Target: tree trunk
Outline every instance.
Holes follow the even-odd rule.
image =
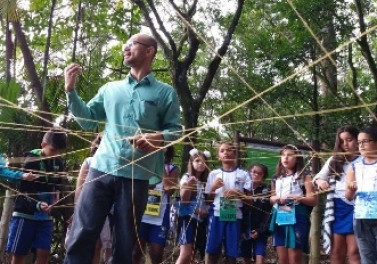
[[[36,96],[37,102],[42,110],[45,112],[40,115],[44,118],[44,126],[51,126],[50,122],[45,122],[51,120],[51,114],[47,114],[51,111],[47,102],[43,102],[43,89],[37,73],[35,63],[26,39],[26,37],[22,29],[19,21],[12,21],[12,25],[14,29],[19,45],[23,55],[25,67],[28,73],[28,76],[31,83],[31,87],[34,92]]]
[[[14,47],[11,39],[12,35],[10,30],[9,27],[9,22],[7,19],[6,24],[6,81],[8,86],[9,84],[12,76],[11,75],[11,64],[13,52]]]
[[[333,53],[331,56],[321,61],[320,66],[321,64],[320,72],[321,70],[321,91],[323,95],[327,96],[331,95],[335,96],[337,93],[337,74],[336,53]],[[322,40],[322,44],[324,48],[327,52],[331,52],[337,48],[336,32],[335,31],[333,19],[333,11],[335,10],[334,2],[325,8],[330,8],[324,12],[327,20],[327,26],[323,29]]]
[[[310,244],[310,253],[309,264],[320,264],[320,248],[321,250],[320,241],[320,227],[321,211],[319,206],[317,205],[313,210],[311,214]],[[319,139],[320,131],[320,122],[321,118],[319,114],[315,114],[313,117],[313,138],[312,147],[314,151],[314,156],[312,160],[312,173],[313,175],[318,173],[320,169],[320,160],[317,154],[320,150],[320,143]],[[319,91],[316,67],[315,65],[313,68],[313,94],[312,92],[313,103],[312,107],[315,112],[319,111],[319,102],[318,104]],[[315,54],[313,46],[312,58],[313,62],[315,59]]]
[[[184,135],[191,134],[187,137],[185,137],[183,151],[181,161],[181,170],[184,171],[187,169],[187,166],[189,158],[189,152],[194,146],[196,142],[197,132],[193,132],[193,130],[187,130],[187,129],[184,131]],[[197,124],[199,112],[199,106],[193,102],[192,103],[189,108],[190,109],[184,108],[182,107],[183,111],[184,121],[183,123],[185,128],[194,128],[193,129],[197,128]],[[188,103],[186,102],[181,102],[182,105]],[[182,98],[181,100],[186,100]]]
[[[353,61],[353,43],[348,44],[348,61],[347,59],[352,75],[352,82],[351,80],[352,87],[353,99],[354,105],[359,105],[360,101],[360,97],[357,93],[358,85],[358,74],[357,69],[354,64]],[[363,126],[361,110],[362,109],[358,108],[353,110],[357,119],[357,120],[354,125],[357,127],[361,127]]]
[[[320,257],[321,247],[320,243],[321,229],[321,223],[320,221],[322,212],[321,207],[319,201],[316,207],[314,207],[310,217],[311,224],[310,235],[310,249],[309,264],[320,264]],[[320,160],[317,156],[313,158],[312,165],[312,171],[313,175],[319,172],[320,168]],[[319,152],[320,148],[320,144],[319,140],[314,140],[312,146],[315,151]]]
[[[42,82],[42,99],[43,103],[41,104],[44,104],[45,100],[45,95],[47,83],[48,68],[49,56],[49,52],[51,44],[51,35],[53,23],[53,13],[55,8],[56,2],[56,0],[52,0],[51,3],[50,13],[48,27],[48,31],[45,48],[43,63]]]
[[[375,90],[377,91],[377,66],[372,54],[369,43],[368,42],[367,35],[364,35],[357,40],[357,42],[360,46],[363,57],[366,59],[374,81]],[[364,14],[361,2],[360,0],[354,0],[359,21],[360,33],[364,33],[366,30],[367,26],[364,18]],[[377,106],[376,106],[374,111],[374,115],[377,116]]]
[[[14,200],[13,196],[14,192],[10,190],[6,190],[6,196],[4,200],[2,214],[0,222],[0,263],[6,263],[4,253],[5,255],[5,250],[7,242],[8,237],[9,225],[14,205]]]
[[[76,19],[74,31],[73,49],[72,54],[72,62],[75,62],[76,60],[76,53],[78,38],[78,31],[80,27],[81,22],[82,10],[82,1],[80,0],[78,3],[78,10],[76,15]]]

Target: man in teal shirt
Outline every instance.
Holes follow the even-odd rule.
[[[148,180],[157,174],[162,175],[163,164],[162,151],[158,151],[164,144],[168,144],[177,139],[181,132],[179,103],[176,93],[172,87],[155,79],[151,66],[157,50],[157,43],[154,38],[145,34],[140,33],[131,37],[124,47],[124,63],[132,68],[127,77],[123,80],[108,83],[101,87],[95,97],[86,104],[78,96],[74,88],[76,79],[83,69],[77,64],[70,64],[65,70],[65,88],[70,108],[78,123],[85,129],[94,129],[101,121],[105,122],[104,136],[92,161],[87,180],[75,209],[75,213],[70,237],[67,243],[67,254],[64,263],[75,264],[89,263],[93,255],[94,247],[106,217],[112,205],[114,205],[114,225],[113,254],[110,263],[117,264],[132,263],[132,251],[136,237],[136,229],[144,212],[147,200],[148,190]]]

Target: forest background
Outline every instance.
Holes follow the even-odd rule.
[[[375,60],[377,47],[376,29],[377,25],[377,2],[368,0],[323,0],[311,1],[289,0],[179,0],[88,1],[46,0],[0,0],[0,51],[2,59],[0,63],[0,151],[6,158],[22,157],[23,151],[38,148],[43,133],[53,125],[62,124],[68,131],[69,148],[62,156],[67,166],[67,176],[74,181],[81,163],[89,151],[89,143],[97,131],[83,132],[66,111],[63,68],[73,61],[83,65],[83,75],[75,87],[86,102],[93,97],[100,86],[109,81],[124,78],[129,70],[122,64],[123,56],[121,47],[131,35],[140,31],[153,33],[159,43],[159,51],[152,70],[158,78],[172,85],[176,90],[180,100],[184,135],[176,144],[176,162],[184,170],[190,148],[209,149],[212,153],[211,166],[217,166],[215,142],[232,137],[237,130],[242,136],[261,140],[285,142],[311,147],[312,155],[324,160],[330,155],[337,127],[347,124],[362,127],[376,122],[377,68]],[[2,186],[3,192],[12,187],[5,181]],[[248,156],[241,155],[245,164],[249,164]],[[56,255],[61,256],[64,249],[58,248]]]

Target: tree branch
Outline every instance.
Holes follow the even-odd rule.
[[[48,24],[48,31],[45,48],[43,61],[42,80],[42,91],[43,89],[42,96],[42,100],[44,101],[45,99],[45,95],[47,84],[48,64],[49,60],[49,54],[51,43],[51,37],[53,25],[54,9],[55,11],[56,0],[52,0],[51,3],[50,14]]]
[[[184,20],[184,22],[186,25],[186,32],[185,36],[187,35],[189,42],[188,40],[189,47],[187,53],[185,57],[182,61],[182,67],[186,74],[187,71],[189,67],[195,59],[199,46],[200,43],[198,38],[195,33],[192,29],[191,24],[192,18],[196,11],[197,1],[198,0],[194,1],[193,5],[189,8],[189,12],[186,14],[182,12],[179,8],[174,2],[173,0],[169,0],[169,1],[174,9],[179,15],[180,18]],[[179,50],[183,49],[180,45]],[[182,44],[183,46],[183,41]]]
[[[31,87],[35,93],[38,103],[43,111],[48,112],[50,111],[48,103],[43,103],[42,97],[43,91],[41,83],[38,76],[33,58],[31,52],[27,43],[26,37],[22,29],[19,21],[12,21],[12,25],[14,29],[19,45],[23,55],[25,67],[26,67],[29,77],[31,83]],[[51,115],[44,115],[45,118],[51,120]]]
[[[351,42],[348,46],[348,64],[349,64],[352,75],[352,92],[354,96],[355,103],[356,105],[359,104],[359,96],[358,96],[356,91],[358,86],[358,82],[357,80],[358,78],[357,69],[356,69],[352,59],[353,57],[353,49],[352,44]]]
[[[169,60],[173,60],[173,58],[177,58],[176,46],[173,39],[172,38],[171,34],[168,33],[159,15],[153,2],[153,1],[149,0],[147,1],[149,7],[152,11],[155,17],[160,28],[160,29],[168,40],[170,47],[171,48],[168,47],[155,26],[149,14],[150,13],[147,7],[142,0],[133,0],[133,1],[142,11],[144,15],[144,17],[152,32],[155,37],[162,47],[163,50],[165,55]]]
[[[367,39],[367,35],[364,34],[364,35],[360,37],[357,41],[361,49],[363,57],[365,58],[368,64],[368,65],[373,77],[376,90],[377,90],[377,67],[371,52],[369,44]],[[363,33],[366,31],[366,26],[363,12],[361,2],[360,0],[354,0],[359,21],[360,32]]]
[[[227,51],[233,34],[236,28],[240,18],[244,4],[244,0],[238,0],[237,10],[236,11],[229,27],[226,35],[221,46],[218,50],[214,58],[211,62],[208,67],[208,72],[202,85],[200,89],[199,94],[197,100],[200,104],[203,101],[212,83],[213,79],[222,60],[222,58]]]

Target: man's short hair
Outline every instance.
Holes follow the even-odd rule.
[[[62,150],[66,149],[67,145],[67,136],[65,132],[61,131],[54,130],[50,130],[44,134],[43,139],[42,141],[56,149],[61,150]]]

